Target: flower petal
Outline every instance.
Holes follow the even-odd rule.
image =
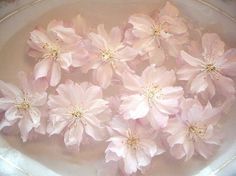
[[[22,117],[22,116],[19,115],[18,112],[17,108],[14,106],[10,107],[5,113],[5,118],[9,121],[15,120]]]
[[[37,63],[34,68],[34,75],[35,79],[44,78],[42,77],[47,77],[49,73],[49,71],[51,67],[52,61],[49,59],[43,59]]]
[[[55,86],[60,82],[61,78],[61,69],[59,64],[54,62],[52,65],[50,80],[50,85],[54,87]]]
[[[224,48],[225,44],[224,43],[217,34],[213,33],[207,33],[202,36],[202,47],[204,51],[203,56],[204,54],[205,58],[211,61],[218,57],[220,57],[224,52]]]
[[[120,111],[124,116],[125,119],[137,119],[145,117],[149,111],[149,106],[145,99],[146,98],[140,95],[136,94],[130,96],[122,97],[122,102],[120,106]]]
[[[135,152],[129,151],[128,150],[126,157],[124,159],[124,169],[127,174],[131,174],[136,172],[138,167],[137,158],[136,160]]]
[[[191,84],[190,89],[193,93],[199,93],[206,90],[208,86],[207,80],[206,78],[207,76],[205,72],[201,72],[203,73],[200,73],[193,79]]]
[[[66,131],[64,135],[64,142],[66,146],[78,145],[77,146],[79,147],[82,140],[83,132],[84,130],[82,124],[79,122],[75,122],[75,124]]]
[[[110,85],[112,77],[113,77],[113,71],[111,65],[107,63],[105,63],[105,64],[98,67],[96,71],[95,69],[96,79],[96,80],[102,88],[106,88]]]
[[[184,51],[181,51],[180,53],[183,60],[190,65],[194,67],[199,67],[204,64],[203,61],[190,55]]]
[[[29,133],[32,129],[34,127],[32,122],[28,116],[26,116],[20,120],[18,124],[19,130],[20,128],[21,135],[21,139],[22,137],[23,142],[26,142],[28,138]]]

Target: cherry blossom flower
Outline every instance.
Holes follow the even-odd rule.
[[[170,119],[168,125],[164,131],[170,135],[167,140],[171,148],[171,154],[178,159],[185,158],[185,160],[189,160],[195,153],[197,153],[207,159],[210,155],[211,156],[215,148],[220,144],[220,140],[222,136],[220,133],[217,123],[219,119],[219,116],[222,110],[222,107],[213,108],[209,102],[206,106],[202,106],[198,100],[194,99],[185,99],[181,105],[181,113],[175,118]]]
[[[181,51],[181,56],[183,60],[187,63],[181,67],[177,72],[177,76],[179,80],[187,81],[191,93],[199,94],[197,93],[207,92],[211,99],[215,95],[217,90],[221,94],[227,96],[227,97],[235,94],[235,87],[232,77],[236,76],[236,64],[235,60],[236,56],[236,49],[231,49],[225,52],[224,53],[224,48],[225,44],[220,39],[218,35],[213,33],[207,33],[202,36],[202,44],[203,52],[197,57],[192,56],[185,51]]]
[[[147,166],[151,163],[151,158],[164,152],[164,150],[158,147],[154,140],[156,136],[152,129],[149,130],[141,125],[134,121],[126,121],[120,118],[113,118],[111,125],[112,132],[111,136],[108,140],[109,144],[105,152],[106,154],[105,159],[106,157],[106,162],[115,161],[120,162],[118,161],[123,161],[124,170],[126,174],[131,174],[136,172]]]
[[[19,72],[20,76],[22,85],[22,89],[19,88],[12,84],[4,82],[0,80],[0,112],[4,112],[4,116],[0,123],[0,131],[5,127],[14,126],[12,125],[17,124],[19,128],[23,142],[26,142],[29,136],[29,133],[33,130],[37,132],[37,128],[39,128],[41,124],[42,114],[42,107],[46,104],[47,98],[47,93],[44,91],[45,87],[42,82],[40,83],[37,81],[27,78],[24,72]]]
[[[148,53],[151,64],[152,63],[160,65],[163,63],[166,57],[166,53],[165,50],[167,50],[169,54],[176,57],[179,53],[179,49],[178,47],[187,42],[187,38],[188,32],[187,27],[183,21],[179,16],[179,12],[178,9],[168,2],[167,2],[163,9],[161,9],[160,13],[153,18],[147,15],[141,14],[135,14],[129,17],[128,23],[132,24],[131,31],[129,30],[127,35],[133,44],[135,48],[139,48],[141,56]]]
[[[144,70],[141,77],[133,74],[128,73],[124,73],[123,78],[122,76],[124,87],[132,92],[127,95],[121,97],[122,102],[120,108],[120,112],[124,117],[126,119],[138,119],[146,117],[154,128],[162,127],[166,127],[169,117],[169,115],[177,113],[179,109],[178,107],[179,101],[183,94],[183,90],[182,87],[174,86],[175,80],[176,80],[174,71],[172,70],[168,71],[166,68],[162,67],[156,68],[153,64]]]
[[[56,21],[54,20],[48,24],[47,30],[42,29],[40,28],[36,29],[30,33],[30,38],[28,41],[29,47],[30,45],[29,55],[34,58],[39,59],[38,63],[35,65],[34,72],[35,79],[43,78],[47,78],[51,86],[56,86],[60,82],[61,78],[61,68],[68,71],[71,66],[77,67],[82,65],[81,60],[87,56],[87,51],[81,47],[83,46],[81,41],[81,37],[76,34],[73,28],[67,26],[61,21]]]
[[[62,133],[64,136],[64,142],[66,146],[79,146],[82,141],[85,134],[89,136],[98,141],[103,139],[105,136],[104,120],[98,115],[102,115],[108,108],[108,102],[102,99],[102,91],[100,87],[92,85],[85,83],[80,84],[80,85],[69,80],[65,84],[61,84],[56,88],[57,95],[50,95],[48,103],[49,109],[49,122],[47,132],[48,130],[49,135],[58,134]]]
[[[91,53],[90,60],[90,64],[89,68],[93,69],[94,71],[94,80],[96,80],[101,87],[106,88],[109,86],[113,77],[114,73],[117,75],[121,75],[122,72],[127,71],[131,71],[126,62],[132,60],[136,57],[137,53],[136,50],[132,49],[131,47],[127,46],[122,42],[123,36],[121,29],[117,27],[112,28],[109,34],[105,31],[104,26],[105,25],[99,25],[97,28],[97,33],[93,33],[93,32],[89,34],[89,39],[91,40],[90,55]]]

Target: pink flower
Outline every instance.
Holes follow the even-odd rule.
[[[101,88],[97,86],[89,85],[86,83],[78,84],[68,80],[65,84],[60,84],[56,90],[57,94],[55,95],[50,95],[48,103],[49,109],[49,122],[47,131],[50,135],[63,133],[64,137],[64,142],[66,146],[79,146],[85,134],[91,137],[95,140],[102,140],[106,131],[104,127],[104,120],[103,114],[108,108],[108,102],[102,99],[102,92]]]
[[[159,149],[154,141],[155,135],[151,129],[149,130],[141,125],[134,121],[126,121],[121,119],[113,118],[111,125],[112,133],[111,138],[107,140],[110,142],[105,152],[106,154],[105,159],[106,157],[106,162],[115,161],[123,161],[124,170],[127,174],[131,174],[136,172],[144,167],[148,166],[151,162],[151,158],[164,152],[161,148]]]
[[[184,51],[181,51],[181,56],[183,60],[187,63],[179,69],[177,73],[178,79],[181,80],[187,81],[190,89],[191,93],[197,93],[207,92],[211,99],[215,95],[217,90],[221,94],[227,96],[227,97],[235,94],[235,86],[233,81],[230,77],[236,76],[236,64],[235,60],[236,56],[236,49],[227,50],[224,54],[224,48],[225,44],[221,41],[218,35],[213,33],[207,33],[202,36],[202,46],[203,50],[202,54],[199,54],[199,57],[194,57]]]
[[[167,71],[164,67],[155,68],[155,66],[151,65],[144,70],[141,77],[133,74],[128,73],[124,73],[123,78],[123,83],[125,88],[131,91],[130,95],[125,95],[121,98],[122,102],[120,107],[120,111],[123,115],[125,119],[138,119],[146,117],[154,128],[162,127],[166,127],[169,117],[169,115],[177,113],[179,109],[178,110],[179,101],[183,94],[183,90],[182,87],[173,86],[176,80],[174,70]]]
[[[127,72],[127,70],[131,71],[126,63],[128,61],[132,60],[136,57],[137,53],[136,50],[132,49],[131,47],[127,46],[123,43],[122,42],[123,36],[121,29],[117,27],[112,28],[110,33],[108,34],[105,30],[103,25],[99,25],[97,28],[98,33],[91,33],[89,34],[89,38],[91,41],[90,55],[91,53],[90,60],[90,68],[94,69],[94,79],[98,82],[101,87],[106,88],[110,85],[112,79],[114,74],[120,75],[126,70]]]
[[[41,29],[36,29],[30,33],[30,38],[28,42],[29,46],[30,46],[29,55],[37,59],[40,59],[38,63],[35,65],[34,72],[35,79],[43,78],[47,78],[51,86],[56,86],[60,82],[61,78],[61,68],[68,71],[71,66],[81,66],[80,60],[74,57],[86,57],[87,51],[78,45],[82,45],[81,43],[81,39],[75,32],[73,28],[65,26],[62,21],[56,21],[54,20],[48,24],[47,30]]]
[[[31,80],[26,78],[26,75],[21,71],[20,74],[22,85],[22,89],[20,89],[14,85],[0,81],[0,91],[1,95],[0,102],[0,112],[4,112],[4,116],[0,123],[0,130],[7,126],[11,126],[17,123],[20,130],[21,136],[23,142],[27,141],[29,134],[32,130],[37,131],[41,124],[42,115],[42,111],[41,111],[47,100],[47,93],[43,91],[45,90],[45,86],[42,87],[42,83],[40,84],[36,81]],[[40,85],[40,87],[37,86]]]
[[[221,112],[222,108],[213,108],[209,102],[204,108],[198,100],[192,99],[187,99],[183,101],[181,106],[182,108],[181,114],[175,118],[170,119],[168,125],[164,131],[170,135],[167,140],[171,148],[170,153],[178,159],[185,158],[185,160],[189,160],[195,153],[197,153],[207,159],[210,155],[211,156],[214,150],[220,143],[221,133],[220,135],[217,123],[219,119],[219,115]]]
[[[170,55],[174,56],[178,56],[178,50],[179,50],[177,46],[179,46],[186,42],[187,28],[183,21],[179,16],[179,12],[178,9],[168,2],[167,2],[164,8],[160,12],[154,19],[149,16],[141,14],[136,14],[129,17],[128,23],[132,24],[133,28],[132,28],[131,32],[134,36],[132,39],[130,35],[127,34],[133,41],[135,48],[139,48],[141,50],[140,54],[142,55],[148,53],[149,57],[151,63],[157,64],[159,65],[163,63],[166,57],[166,49]]]

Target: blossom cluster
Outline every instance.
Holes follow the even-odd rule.
[[[125,25],[114,27],[108,32],[103,24],[99,24],[96,29],[90,28],[81,16],[70,22],[52,20],[45,29],[39,27],[35,28],[30,34],[28,42],[30,59],[36,59],[32,74],[19,72],[21,88],[0,80],[0,130],[4,131],[14,126],[18,126],[21,138],[25,143],[34,134],[49,135],[63,135],[65,147],[74,147],[79,150],[84,141],[88,139],[108,143],[105,152],[105,162],[116,163],[120,174],[129,175],[144,171],[150,165],[152,158],[167,152],[176,159],[183,159],[187,161],[195,155],[199,155],[207,159],[212,155],[221,142],[222,138],[222,132],[219,126],[220,121],[224,116],[226,106],[232,105],[235,97],[236,53],[235,48],[225,50],[227,47],[218,34],[200,32],[197,39],[192,37],[193,27],[180,13],[175,6],[168,2],[160,10],[148,15],[142,14],[134,14],[129,17]],[[74,79],[65,75],[72,72],[79,76]],[[80,82],[81,75],[87,77],[86,82]]]

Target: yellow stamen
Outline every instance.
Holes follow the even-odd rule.
[[[202,138],[203,138],[206,132],[206,128],[204,127],[200,127],[195,125],[191,125],[188,130],[189,130],[189,135],[192,137],[196,136]]]
[[[20,103],[16,105],[16,106],[18,110],[24,110],[25,111],[29,109],[30,107],[30,103],[25,99]]]
[[[55,45],[54,47],[54,45],[50,45],[47,43],[45,43],[43,47],[45,49],[49,52],[45,54],[44,53],[43,58],[48,58],[56,60],[58,57],[60,53],[60,51],[59,47]]]
[[[129,129],[128,132],[128,138],[126,142],[126,143],[130,149],[134,150],[138,150],[137,149],[139,145],[140,139],[133,134],[132,133]]]
[[[211,64],[207,64],[205,67],[205,70],[208,72],[213,72],[217,71],[217,69],[215,65]]]

